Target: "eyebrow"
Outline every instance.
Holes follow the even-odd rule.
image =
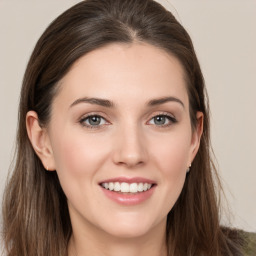
[[[89,103],[95,105],[97,105],[110,108],[114,107],[114,103],[108,100],[104,99],[97,98],[93,98],[83,97],[85,98],[80,98],[74,101],[70,106],[71,107],[80,103]]]
[[[163,98],[154,99],[149,101],[148,104],[150,106],[154,106],[163,104],[169,102],[176,102],[182,105],[183,109],[184,107],[184,103],[179,99],[175,97],[161,97]]]
[[[109,108],[113,108],[115,105],[112,101],[105,99],[97,98],[93,98],[83,97],[85,98],[80,98],[74,101],[70,106],[71,107],[81,103],[87,103],[95,105],[97,105]],[[184,107],[184,103],[179,99],[175,97],[163,97],[161,98],[149,100],[147,104],[149,106],[154,106],[163,104],[169,102],[176,102],[182,105],[183,109]]]

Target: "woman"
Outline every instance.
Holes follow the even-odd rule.
[[[210,155],[208,108],[203,78],[189,35],[171,13],[152,0],[88,0],[80,3],[65,12],[50,25],[39,40],[33,52],[24,77],[20,104],[16,167],[5,192],[3,211],[4,222],[3,231],[7,256],[22,255],[125,255],[242,255],[238,233],[220,227],[216,186],[219,182]]]

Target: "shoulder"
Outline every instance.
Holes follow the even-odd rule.
[[[240,233],[244,241],[243,251],[245,256],[255,256],[256,254],[256,233],[252,233],[243,231],[240,231]]]
[[[230,245],[235,245],[235,247],[240,247],[241,251],[243,256],[255,256],[256,254],[256,233],[248,232],[241,230],[237,229],[225,228],[223,226],[222,230],[230,242]]]

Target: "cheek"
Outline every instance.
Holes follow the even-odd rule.
[[[101,156],[105,153],[103,150],[102,144],[95,142],[94,138],[87,137],[80,133],[75,134],[74,132],[66,132],[63,134],[59,134],[62,136],[55,136],[53,145],[54,157],[57,171],[62,172],[69,172],[75,175],[82,175],[90,172],[92,165],[94,168],[92,169],[97,169],[97,163],[100,163]]]
[[[190,146],[191,137],[188,134],[190,133],[177,133],[172,136],[166,136],[166,138],[162,139],[161,143],[153,143],[155,144],[154,148],[152,145],[153,150],[151,154],[154,156],[155,160],[158,165],[159,169],[164,173],[167,179],[170,174],[170,177],[178,175],[186,171],[187,165],[189,159],[191,147]]]
[[[53,149],[56,168],[57,173],[62,187],[68,197],[72,196],[72,195],[85,190],[86,187],[91,183],[95,182],[94,178],[102,163],[106,157],[107,153],[104,150],[102,143],[96,143],[92,136],[86,136],[82,133],[77,133],[66,131],[60,132],[54,137],[53,142]]]
[[[165,150],[161,151],[159,151],[159,154],[161,154],[161,159],[159,155],[159,159],[158,164],[162,174],[162,178],[165,178],[162,181],[165,186],[168,195],[166,196],[172,195],[172,198],[169,199],[173,200],[179,196],[185,180],[187,166],[188,152],[187,148],[181,145],[178,145],[172,144],[168,146],[167,145]]]
[[[160,197],[158,203],[164,207],[163,212],[167,214],[171,209],[177,200],[183,188],[186,176],[187,164],[189,159],[190,151],[190,145],[191,137],[185,134],[191,134],[189,133],[176,133],[175,136],[171,136],[167,137],[163,140],[161,144],[157,144],[151,154],[156,165],[158,170],[161,174],[160,186],[163,190],[163,196]]]

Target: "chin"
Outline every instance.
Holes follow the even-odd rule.
[[[128,228],[120,226],[113,229],[109,230],[108,231],[109,234],[120,239],[131,239],[141,237],[146,235],[149,233],[149,229],[144,228],[140,227],[130,227]]]
[[[104,227],[105,231],[106,232],[114,237],[130,239],[149,235],[151,232],[155,232],[155,227],[160,225],[156,221],[149,219],[148,220],[144,214],[144,216],[140,216],[140,218],[131,218],[131,216],[125,218],[119,219],[121,218],[116,218],[114,224],[112,222],[111,224]],[[164,221],[163,228],[165,231],[165,222]]]

